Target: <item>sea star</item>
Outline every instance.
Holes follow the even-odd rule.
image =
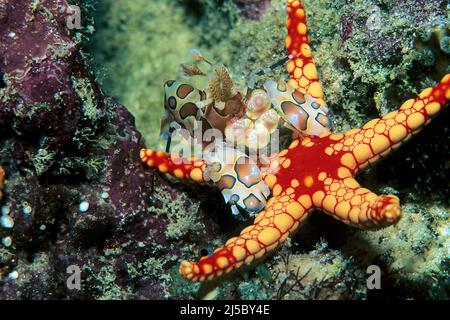
[[[272,194],[264,209],[255,219],[253,224],[242,230],[239,236],[229,239],[224,246],[215,250],[212,255],[203,257],[197,262],[182,261],[179,271],[184,277],[193,281],[210,280],[258,260],[276,248],[294,232],[314,209],[323,211],[347,224],[361,228],[379,228],[393,224],[401,218],[401,211],[398,198],[393,195],[378,195],[363,187],[354,179],[355,174],[384,157],[408,140],[441,111],[450,100],[450,74],[447,74],[435,87],[426,89],[415,99],[408,100],[397,110],[377,119],[373,119],[362,127],[342,133],[332,134],[329,130],[316,137],[309,137],[294,140],[287,149],[272,158],[270,169],[263,171],[265,181],[270,187]],[[292,58],[286,66],[291,76],[290,84],[302,93],[311,95],[324,104],[323,92],[312,56],[307,32],[305,11],[300,1],[288,0],[288,13],[286,46]],[[189,164],[176,162],[169,154],[144,149],[140,151],[142,160],[151,166],[156,167],[162,172],[171,173],[180,178],[185,178],[204,183],[205,161],[192,159]]]

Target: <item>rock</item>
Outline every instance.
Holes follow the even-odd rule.
[[[141,135],[135,127],[133,116],[124,107],[105,95],[95,81],[78,46],[79,34],[68,31],[65,21],[69,6],[66,1],[45,0],[36,3],[35,7],[25,0],[15,1],[0,1],[0,73],[5,80],[0,89],[0,162],[0,190],[3,185],[5,167],[7,173],[4,194],[1,204],[5,224],[0,229],[0,238],[9,240],[0,249],[0,299],[109,298],[133,298],[160,299],[166,296],[161,276],[176,267],[178,250],[177,241],[167,241],[166,233],[169,222],[166,216],[149,213],[156,188],[163,186],[172,196],[172,202],[184,206],[179,197],[183,192],[170,186],[140,161],[139,151],[144,145]],[[68,288],[66,268],[72,265],[80,268],[82,285],[80,290]]]
[[[235,0],[236,5],[240,8],[242,16],[248,19],[257,20],[261,17],[269,6],[271,1],[272,0]]]

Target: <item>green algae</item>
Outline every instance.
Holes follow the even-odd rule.
[[[32,161],[37,175],[42,175],[54,162],[55,153],[49,152],[47,150],[43,149],[39,149],[37,153],[33,158],[32,156]]]
[[[59,284],[52,281],[52,273],[56,271],[52,268],[52,257],[45,253],[38,253],[33,256],[32,262],[26,261],[25,257],[21,257],[20,261],[21,260],[25,260],[25,261],[21,261],[20,266],[16,271],[18,272],[18,276],[17,280],[19,284],[24,287],[29,287],[34,288],[36,281],[36,277],[39,277],[41,281],[52,288],[53,293],[57,291],[56,289]],[[33,297],[24,297],[20,295],[22,294],[19,290],[17,293],[17,299],[33,299]],[[51,299],[52,295],[47,298]]]
[[[106,92],[115,97],[135,115],[138,127],[147,140],[149,146],[156,146],[159,138],[159,119],[163,112],[163,91],[162,86],[165,81],[178,77],[178,67],[194,44],[195,34],[190,28],[186,27],[182,9],[176,6],[174,2],[162,0],[150,1],[141,0],[133,1],[120,0],[111,5],[106,1],[104,7],[99,8],[100,23],[103,31],[93,34],[92,43],[97,44],[94,59],[100,66],[99,78],[103,83]]]
[[[98,108],[98,102],[96,101],[94,92],[88,79],[78,78],[72,77],[72,84],[75,92],[82,102],[83,107],[82,108],[84,117],[91,120],[96,121],[100,119],[104,116],[104,112]]]
[[[402,206],[404,216],[398,224],[378,231],[370,232],[355,232],[349,239],[346,249],[359,259],[362,264],[368,264],[378,258],[385,267],[385,271],[398,288],[409,288],[408,292],[403,293],[405,297],[410,298],[416,297],[436,299],[441,299],[446,296],[446,292],[450,278],[448,270],[445,266],[449,258],[448,251],[450,247],[448,226],[449,208],[443,208],[437,205],[426,207],[408,202]]]
[[[188,297],[191,298],[196,297],[198,292],[200,288],[200,283],[193,283],[185,279],[179,274],[178,267],[173,267],[170,271],[168,275],[163,277],[165,290],[165,294],[167,299],[180,298],[184,298]]]
[[[174,200],[170,195],[167,189],[159,186],[155,188],[155,200],[162,204],[160,207],[150,207],[149,211],[155,214],[167,216],[169,223],[166,232],[167,239],[180,239],[189,233],[192,233],[201,230],[201,226],[198,222],[197,215],[199,207],[199,204],[191,200],[186,194],[182,193]]]
[[[157,258],[150,257],[143,262],[139,262],[134,264],[132,263],[127,263],[126,265],[127,271],[131,279],[137,279],[145,281],[152,278],[157,279],[164,273],[163,265],[160,260],[156,259]]]
[[[103,254],[96,263],[89,261],[80,267],[83,276],[81,279],[81,288],[88,288],[92,293],[92,298],[100,300],[120,300],[131,299],[133,296],[131,286],[120,286],[117,282],[117,274],[118,270],[110,262],[111,259],[115,259],[123,253],[120,248],[116,248],[112,249],[105,249]]]

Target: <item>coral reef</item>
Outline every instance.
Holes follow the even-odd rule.
[[[323,84],[326,98],[333,113],[333,127],[338,131],[361,125],[369,119],[395,109],[403,101],[423,88],[434,84],[445,73],[449,72],[448,41],[448,22],[445,1],[389,1],[361,0],[357,1],[303,0],[308,14],[313,49]],[[445,125],[449,120],[450,113],[446,111],[408,145],[393,154],[389,160],[358,177],[359,181],[375,191],[397,194],[404,206],[404,218],[399,224],[384,231],[370,232],[350,230],[326,219],[312,218],[307,227],[314,230],[298,238],[300,249],[313,249],[306,244],[323,237],[334,249],[342,251],[348,256],[371,257],[370,263],[379,263],[387,280],[392,278],[387,264],[397,260],[397,269],[414,268],[401,252],[413,252],[414,243],[427,243],[427,249],[415,257],[422,261],[420,271],[409,273],[382,284],[388,289],[382,291],[385,297],[448,297],[448,288],[445,284],[449,277],[445,272],[446,224],[449,213],[449,163],[450,145],[448,130]],[[269,65],[284,55],[284,40],[285,0],[273,0],[265,13],[256,21],[240,21],[228,2],[226,8],[218,8],[215,0],[178,1],[181,5],[182,25],[187,25],[192,33],[187,47],[199,47],[210,60],[224,63],[234,79],[245,85],[250,73]],[[109,86],[126,90],[118,78],[108,77]],[[174,69],[167,68],[160,76],[165,80],[174,78]],[[357,248],[351,244],[356,237],[368,245]],[[152,101],[161,95],[158,91],[152,92],[146,91]],[[286,79],[285,71],[279,70],[272,76]],[[179,55],[178,63],[184,61],[183,50],[174,49]],[[398,234],[416,235],[398,242]],[[133,60],[134,47],[127,60],[127,69]],[[359,268],[366,269],[368,261],[358,261]],[[368,243],[384,243],[376,250]],[[172,27],[179,28],[178,21],[174,19]],[[277,253],[265,265],[280,257]],[[149,137],[147,146],[156,146]],[[95,58],[97,50],[94,45],[91,49]],[[105,32],[99,26],[97,36]],[[254,272],[248,281],[251,288]],[[210,234],[210,241],[218,241]],[[190,9],[185,3],[195,4]],[[136,51],[145,50],[141,45]],[[412,224],[408,217],[415,217]],[[377,294],[369,291],[369,297]],[[216,28],[227,28],[225,32]],[[148,49],[153,52],[158,48]]]

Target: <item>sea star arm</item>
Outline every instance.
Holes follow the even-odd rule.
[[[297,229],[299,225],[307,216],[312,206],[311,201],[308,203],[297,201],[295,193],[291,190],[279,194],[268,201],[264,211],[259,214],[251,225],[242,230],[239,236],[230,239],[226,242],[225,246],[214,251],[213,255],[203,257],[197,262],[182,261],[180,268],[180,272],[184,277],[193,281],[200,281],[209,280],[238,268],[245,264],[249,265],[255,260],[260,258],[276,248],[291,234]]]
[[[401,212],[399,200],[395,195],[377,195],[369,190],[360,186],[358,182],[350,176],[344,179],[335,179],[327,178],[324,182],[324,191],[318,191],[313,196],[313,202],[315,207],[329,214],[339,220],[356,227],[363,228],[376,228],[385,227],[398,221],[401,217]]]
[[[308,94],[315,98],[320,105],[325,105],[323,90],[320,82],[319,77],[315,63],[313,59],[308,34],[306,14],[301,0],[289,0],[287,8],[288,14],[288,18],[286,24],[288,31],[285,44],[289,54],[293,58],[287,63],[286,68],[290,75],[290,79],[289,84],[304,94]]]
[[[204,172],[206,165],[204,161],[193,158],[189,159],[171,156],[170,154],[160,151],[155,151],[148,149],[141,149],[140,154],[141,160],[149,166],[156,168],[162,173],[169,173],[180,179],[186,179],[201,183],[205,182]]]
[[[315,207],[346,223],[363,228],[381,227],[389,225],[399,220],[401,216],[398,197],[391,195],[377,195],[367,189],[361,187],[353,177],[359,170],[383,157],[406,141],[415,134],[445,107],[450,99],[450,75],[446,75],[436,87],[424,90],[417,99],[412,99],[405,102],[399,110],[390,113],[380,119],[376,119],[369,122],[361,129],[354,129],[342,134],[335,134],[325,133],[320,137],[329,144],[325,149],[325,153],[332,158],[336,158],[339,163],[335,176],[330,177],[325,174],[319,175],[319,180],[323,182],[323,190],[317,191],[313,196],[313,202]]]
[[[419,94],[418,98],[408,100],[401,106],[399,110],[391,112],[381,118],[372,120],[366,124],[360,129],[354,129],[342,134],[334,134],[329,136],[331,141],[330,146],[325,150],[329,155],[336,154],[341,157],[341,163],[350,170],[353,174],[387,155],[420,131],[433,118],[446,106],[450,100],[450,74],[448,74],[435,87],[426,89]]]

